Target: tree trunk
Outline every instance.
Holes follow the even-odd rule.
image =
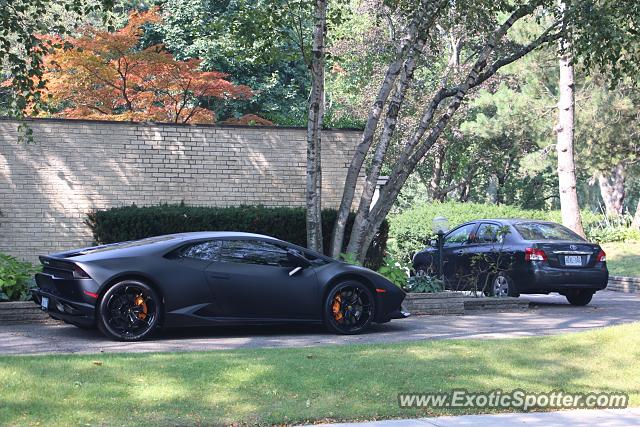
[[[640,199],[639,199],[631,226],[631,227],[635,229],[640,230]]]
[[[613,169],[608,177],[601,173],[598,177],[599,186],[602,198],[605,205],[606,214],[609,216],[620,216],[623,212],[623,205],[625,197],[625,171],[621,163]]]
[[[532,13],[539,4],[533,1],[516,9],[507,20],[503,22],[489,38],[479,54],[475,63],[463,82],[457,86],[441,89],[435,94],[430,103],[426,105],[416,130],[406,142],[393,168],[388,182],[380,193],[380,197],[368,216],[359,227],[354,227],[351,233],[350,240],[359,242],[356,250],[351,251],[359,260],[363,260],[368,247],[384,219],[390,210],[406,180],[419,162],[439,138],[451,118],[459,108],[469,89],[476,87],[491,77],[498,69],[515,61],[546,42],[558,39],[559,33],[552,34],[557,24],[550,26],[537,38],[532,42],[514,53],[498,60],[487,66],[487,62],[497,43],[513,25],[516,21]],[[433,120],[441,102],[448,98],[452,98],[446,109],[433,124]],[[422,140],[426,132],[426,138]]]
[[[581,236],[585,236],[582,224],[580,210],[577,195],[574,156],[574,91],[575,87],[573,67],[571,63],[571,46],[566,39],[560,42],[560,53],[559,66],[560,70],[559,85],[558,122],[556,129],[557,135],[558,177],[562,220],[563,224]],[[566,7],[565,2],[560,0],[560,8],[564,11]]]
[[[312,88],[309,105],[307,136],[307,166],[306,199],[307,247],[322,253],[323,247],[321,212],[321,192],[322,182],[321,159],[321,135],[324,112],[324,83],[325,47],[327,0],[315,0],[313,40],[311,66]]]
[[[390,95],[396,80],[402,71],[406,58],[410,52],[415,51],[415,47],[420,38],[424,39],[427,35],[423,34],[424,28],[429,28],[440,5],[436,3],[422,0],[418,6],[416,15],[407,28],[396,50],[396,56],[388,67],[384,78],[370,112],[364,129],[362,138],[351,160],[345,181],[342,197],[332,235],[332,242],[331,255],[336,258],[342,251],[344,239],[344,233],[349,213],[351,209],[359,176],[367,154],[372,144],[377,127],[385,105]]]
[[[429,184],[429,188],[431,195],[432,200],[437,201],[443,201],[447,194],[443,195],[440,191],[440,187],[442,180],[443,172],[443,168],[446,152],[445,144],[440,144],[436,146],[436,151],[434,157],[434,163],[432,176]]]

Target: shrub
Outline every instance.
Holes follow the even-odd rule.
[[[19,261],[14,257],[0,253],[0,301],[15,301],[28,300],[31,296],[29,290],[35,286],[33,276],[39,269],[28,262]]]
[[[249,232],[269,235],[302,246],[306,246],[306,217],[304,208],[249,206],[227,207],[208,207],[190,206],[183,204],[165,204],[153,206],[139,207],[135,205],[94,211],[88,214],[87,225],[91,228],[95,241],[100,244],[139,239],[159,235],[195,231],[213,231],[220,230]],[[382,264],[388,235],[388,225],[385,220],[367,253],[365,265],[376,270]],[[322,211],[322,223],[324,242],[324,248],[329,249],[332,229],[337,215],[336,210],[326,209]],[[346,228],[346,235],[349,235],[355,214],[351,213]],[[345,240],[343,252],[349,242]]]
[[[427,241],[435,237],[432,231],[432,222],[435,217],[442,216],[448,219],[450,228],[468,221],[484,218],[520,218],[546,220],[557,222],[561,222],[561,215],[559,211],[526,210],[514,206],[471,203],[446,202],[444,203],[427,203],[419,205],[389,218],[390,226],[390,236],[389,243],[390,251],[398,258],[408,259],[415,252],[425,247]],[[582,218],[587,236],[591,237],[590,232],[596,229],[603,220],[603,216],[589,211],[582,211]]]
[[[404,289],[407,285],[407,283],[409,276],[409,267],[407,263],[398,262],[391,257],[387,255],[384,259],[384,264],[379,268],[378,272],[389,280],[397,286]]]
[[[432,293],[443,292],[445,288],[443,282],[439,278],[432,276],[428,276],[414,276],[410,278],[405,288],[405,291],[411,293]]]

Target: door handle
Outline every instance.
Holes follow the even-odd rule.
[[[228,280],[230,279],[230,276],[228,275],[217,273],[208,273],[208,276],[213,279],[217,279]]]
[[[465,253],[465,251],[463,250],[457,250],[454,252],[458,255],[461,255]]]

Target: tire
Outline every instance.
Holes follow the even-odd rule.
[[[508,296],[513,297],[519,297],[519,294],[516,292],[514,282],[507,274],[501,272],[494,276],[489,285],[489,289],[484,291],[485,295],[489,296],[500,297],[504,297]]]
[[[139,341],[148,338],[155,332],[160,319],[162,307],[161,301],[156,291],[147,284],[137,280],[123,280],[110,287],[100,299],[97,317],[97,326],[104,335],[114,340],[123,341]]]
[[[370,325],[375,316],[375,301],[372,292],[363,284],[359,282],[350,280],[338,283],[330,289],[324,302],[323,318],[325,326],[332,332],[339,334],[356,334],[365,331]]]
[[[587,290],[578,290],[573,292],[567,293],[565,296],[568,301],[571,305],[578,306],[584,306],[590,303],[594,294],[594,292]]]

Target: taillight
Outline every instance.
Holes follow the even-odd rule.
[[[73,272],[73,277],[83,279],[90,278],[90,277],[82,268],[75,264]]]
[[[546,261],[547,259],[546,253],[541,249],[533,248],[526,248],[525,251],[525,261]]]
[[[606,262],[606,253],[602,250],[601,249],[596,258],[597,262]]]

